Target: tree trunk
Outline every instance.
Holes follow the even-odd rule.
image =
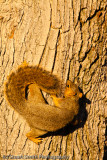
[[[107,71],[105,58],[106,48],[106,24],[107,20],[106,9],[106,0],[95,0],[91,1],[79,0],[29,0],[19,0],[15,1],[9,0],[6,1],[0,0],[0,42],[1,76],[0,103],[1,104],[0,111],[0,141],[1,145],[0,149],[1,159],[25,159],[23,158],[32,159],[65,159],[69,158],[69,160],[73,159],[80,160],[92,160],[103,159],[104,154],[105,136],[106,127],[105,122],[105,117],[107,117],[106,104],[106,71]],[[59,76],[61,80],[65,83],[67,79],[74,81],[82,90],[84,94],[81,104],[83,107],[81,111],[81,117],[82,121],[80,126],[76,127],[73,131],[69,131],[71,126],[67,130],[63,128],[63,133],[58,134],[47,137],[45,137],[42,144],[37,145],[27,139],[25,135],[30,129],[25,120],[8,105],[4,98],[3,87],[4,82],[11,71],[16,69],[24,60],[33,65],[37,65],[38,64],[48,71],[50,71]],[[64,134],[66,130],[68,133]]]

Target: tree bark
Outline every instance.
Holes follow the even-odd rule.
[[[1,145],[0,150],[1,159],[9,159],[15,156],[14,159],[22,158],[33,159],[65,159],[69,158],[69,160],[73,159],[80,160],[92,160],[103,159],[104,155],[105,135],[106,128],[105,117],[107,117],[106,102],[106,70],[107,72],[106,63],[106,24],[107,20],[106,5],[106,0],[95,0],[91,1],[79,0],[37,0],[14,0],[16,1],[8,0],[6,1],[0,0],[0,51],[1,67],[0,65],[1,72],[0,87],[1,85],[0,94],[0,141]],[[43,143],[39,145],[37,145],[27,139],[25,135],[30,129],[28,125],[22,117],[11,108],[4,99],[3,86],[4,83],[11,70],[15,70],[24,60],[33,65],[39,65],[45,69],[52,72],[60,77],[64,84],[68,78],[73,81],[82,89],[84,96],[80,105],[84,107],[81,110],[81,118],[83,123],[72,131],[68,131],[71,126],[69,126],[67,135],[65,129],[58,135],[54,135],[44,138]],[[28,158],[27,156],[33,156]],[[87,119],[85,118],[87,114]]]

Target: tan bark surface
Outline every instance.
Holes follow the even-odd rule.
[[[0,0],[0,63],[1,61],[0,70],[0,151],[1,157],[5,158],[10,155],[17,156],[28,156],[36,155],[40,159],[55,159],[55,156],[60,156],[56,159],[64,159],[69,155],[69,160],[73,159],[80,160],[92,160],[103,159],[104,153],[105,132],[106,128],[105,121],[105,117],[107,117],[106,102],[106,72],[107,72],[105,56],[106,50],[106,38],[107,34],[106,31],[107,27],[106,24],[107,20],[106,5],[106,0],[25,0]],[[3,89],[3,84],[11,70],[15,70],[17,66],[21,64],[24,60],[31,64],[36,65],[38,64],[47,70],[52,71],[56,74],[63,80],[64,84],[68,78],[78,84],[87,98],[83,98],[82,105],[86,106],[88,116],[85,123],[84,118],[86,113],[84,109],[81,113],[81,118],[85,124],[72,132],[70,132],[65,135],[57,135],[44,138],[43,143],[39,145],[37,145],[27,139],[25,135],[30,129],[28,125],[22,117],[11,108],[8,105],[4,98]],[[54,156],[50,158],[46,156]]]

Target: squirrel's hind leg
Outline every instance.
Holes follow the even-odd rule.
[[[42,138],[38,137],[41,136],[47,133],[47,131],[45,131],[37,129],[32,129],[31,131],[26,134],[27,138],[37,144],[43,143],[42,142]]]

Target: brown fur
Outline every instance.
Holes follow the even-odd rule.
[[[11,106],[20,114],[25,118],[31,128],[31,130],[27,135],[27,137],[31,140],[35,142],[40,142],[40,139],[36,140],[38,139],[34,138],[42,135],[50,131],[55,131],[63,127],[73,120],[74,116],[78,114],[79,108],[79,95],[80,93],[77,86],[69,80],[69,84],[71,84],[67,86],[65,92],[65,98],[57,98],[55,95],[59,92],[60,88],[60,82],[58,78],[54,75],[51,74],[51,73],[40,68],[26,65],[22,66],[20,66],[16,72],[12,72],[9,76],[6,83],[5,84],[5,92],[6,98]],[[42,96],[40,89],[44,90],[44,91],[53,95],[53,100],[55,104],[54,106],[49,106],[51,105],[46,104],[44,99]],[[28,87],[28,95],[26,99],[26,96],[26,87]],[[72,93],[72,89],[73,87],[73,91]],[[74,94],[74,92],[76,93],[78,94]]]

